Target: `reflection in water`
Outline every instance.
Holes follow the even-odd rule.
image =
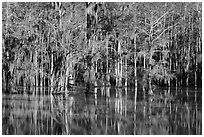
[[[3,94],[2,109],[2,130],[3,134],[48,134],[46,135],[55,134],[109,134],[140,134],[138,135],[147,134],[202,134],[202,99],[201,90],[183,89],[180,88],[176,89],[161,89],[156,91],[156,96],[150,96],[144,95],[142,90],[138,89],[101,87],[103,88],[93,89],[96,94],[86,95],[79,91],[65,94],[54,95],[22,94],[12,94],[14,95]]]

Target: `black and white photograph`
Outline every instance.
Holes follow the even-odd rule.
[[[202,2],[162,2],[124,1],[104,2],[100,1],[82,2],[69,1],[57,2],[42,2],[38,1],[28,2],[8,2],[1,2],[2,16],[1,55],[2,109],[2,135],[202,135]]]

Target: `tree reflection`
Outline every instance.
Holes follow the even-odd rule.
[[[202,134],[202,123],[201,98],[198,98],[201,91],[197,90],[188,89],[188,96],[186,93],[186,89],[159,89],[155,92],[155,96],[145,96],[145,99],[140,100],[143,93],[143,91],[139,89],[116,88],[110,87],[104,87],[102,88],[94,89],[96,94],[87,96],[78,92],[73,92],[73,94],[62,94],[51,96],[34,94],[30,95],[22,94],[24,95],[3,95],[2,120],[3,126],[2,128],[3,134],[50,134],[75,134],[79,135],[90,134],[116,134],[114,135],[121,134],[150,135],[180,134]],[[189,97],[185,99],[184,93]],[[195,91],[198,96],[195,97]]]

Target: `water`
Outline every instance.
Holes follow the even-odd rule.
[[[59,135],[75,134],[79,135],[92,134],[124,135],[125,134],[129,135],[134,134],[138,135],[149,134],[174,134],[178,135],[181,134],[202,134],[202,96],[201,89],[196,90],[194,89],[175,88],[167,89],[159,89],[155,91],[156,96],[148,96],[138,89],[136,95],[134,89],[107,88],[107,87],[95,89],[96,94],[90,95],[84,95],[82,91],[73,91],[69,94],[50,95],[28,94],[3,94],[2,107],[2,129],[3,135],[11,134],[20,135],[18,134],[41,135],[61,134]]]

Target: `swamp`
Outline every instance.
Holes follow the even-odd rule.
[[[194,2],[115,2],[2,2],[2,135],[9,135],[202,135],[202,3]]]

